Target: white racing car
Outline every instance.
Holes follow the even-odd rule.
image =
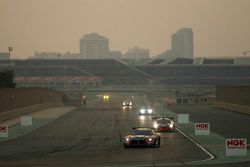
[[[174,131],[175,129],[175,123],[172,117],[160,117],[158,118],[153,118],[154,122],[153,120],[153,126],[156,131],[161,131],[159,132],[168,131]]]
[[[131,102],[133,101],[127,100],[123,102],[123,107],[132,107],[133,103]]]

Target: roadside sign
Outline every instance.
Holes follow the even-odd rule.
[[[21,116],[21,126],[28,126],[32,125],[32,117],[30,116]]]
[[[189,114],[178,114],[177,121],[177,123],[182,124],[190,123],[189,122]]]
[[[195,123],[195,135],[210,135],[210,123]]]
[[[245,138],[235,138],[233,139],[226,139],[226,156],[246,156],[247,154],[247,139]]]
[[[2,125],[0,125],[0,138],[8,137],[8,126]]]

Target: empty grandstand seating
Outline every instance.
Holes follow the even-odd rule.
[[[148,66],[144,66],[136,67],[143,71],[150,74],[151,75],[156,77],[162,82],[160,83],[175,84],[205,84],[209,85],[213,84],[249,84],[250,82],[250,66],[245,66],[223,65],[212,65],[214,66],[206,65],[160,65],[156,66],[150,65],[151,66],[147,65]]]
[[[233,58],[231,59],[204,59],[203,64],[212,64],[210,65],[217,64],[229,64],[230,65],[234,64],[234,59]]]
[[[185,58],[177,58],[175,59],[168,64],[193,64],[194,59],[193,61],[193,59]]]
[[[100,76],[106,79],[104,82],[111,82],[115,84],[118,83],[125,83],[124,81],[132,83],[133,82],[146,83],[149,74],[146,74],[135,68],[119,61],[112,59],[94,59],[68,60],[59,60],[53,59],[55,60],[37,59],[32,59],[28,60],[17,60],[13,61],[16,66],[6,67],[14,70],[16,76],[85,76],[91,74],[95,76]],[[0,70],[4,68],[0,66]]]
[[[147,63],[150,64],[159,64],[163,62],[164,60],[165,62],[165,59],[161,59],[157,58],[158,59],[154,59],[151,61]]]
[[[92,76],[88,73],[71,66],[35,66],[31,65],[33,66],[17,66],[9,68],[10,67],[4,67],[0,69],[5,70],[9,69],[13,70],[16,76],[39,76],[37,77],[42,76]]]
[[[131,65],[112,59],[102,59],[60,60],[40,60],[36,59],[32,60],[13,60],[9,66],[7,61],[0,61],[0,71],[5,70],[13,70],[16,77],[23,77],[28,76],[32,77],[69,76],[99,76],[103,78],[103,84],[148,84],[151,79],[155,79],[155,83],[172,84],[205,84],[209,85],[214,84],[250,84],[250,65],[241,65],[229,64],[233,63],[234,59],[215,59],[220,62],[213,62],[210,58],[210,62],[207,61],[208,64],[192,64],[193,59],[185,59],[182,58],[173,60],[171,64],[157,64]]]

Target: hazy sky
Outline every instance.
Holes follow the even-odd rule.
[[[250,0],[0,0],[0,52],[6,52],[9,45],[15,49],[12,54],[14,58],[26,58],[34,55],[34,51],[40,52],[45,51],[68,52],[79,53],[79,40],[84,34],[96,32],[109,38],[110,42],[110,50],[119,50],[124,53],[128,49],[137,46],[150,49],[151,56],[161,53],[170,48],[171,34],[183,27],[192,27],[194,34],[194,57],[208,56],[212,57],[225,56],[240,56],[244,50],[250,50]]]

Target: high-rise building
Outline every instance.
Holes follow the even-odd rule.
[[[87,34],[83,36],[84,37],[80,39],[80,55],[84,58],[105,58],[108,56],[109,52],[109,42],[108,38],[107,38],[96,33],[90,33],[92,34]]]
[[[148,59],[150,55],[150,53],[149,49],[142,49],[138,47],[133,47],[135,48],[128,49],[128,50],[125,55],[125,58],[129,59],[133,59],[137,60],[142,59]]]
[[[172,34],[171,47],[171,52],[175,57],[192,58],[193,58],[193,32],[191,28],[181,28],[181,29],[176,32],[177,33]]]
[[[109,56],[108,54],[107,58],[116,59],[121,59],[122,57],[122,53],[119,51],[109,51]]]

